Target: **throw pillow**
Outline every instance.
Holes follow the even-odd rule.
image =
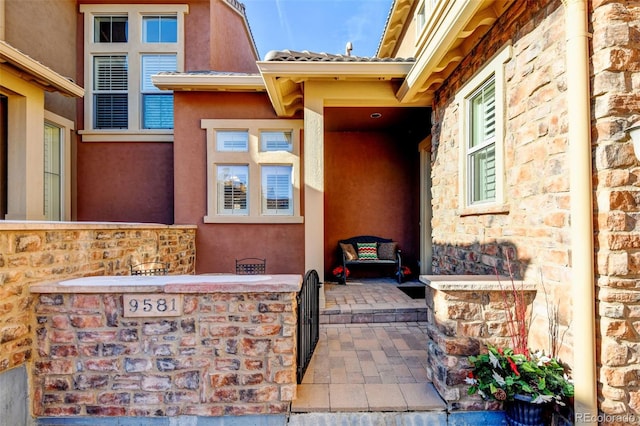
[[[358,256],[352,244],[340,243],[340,246],[344,254],[347,261],[357,260]]]
[[[387,242],[385,243],[381,243],[378,247],[378,258],[382,260],[395,260],[395,256],[397,248],[397,242]]]
[[[377,243],[373,242],[374,243],[357,243],[358,258],[361,260],[378,260],[377,251]]]

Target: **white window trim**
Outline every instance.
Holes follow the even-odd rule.
[[[175,53],[177,57],[177,71],[184,71],[184,48],[185,32],[184,15],[188,13],[188,5],[134,4],[130,5],[116,4],[97,4],[93,5],[80,5],[80,12],[84,14],[84,84],[86,92],[84,99],[84,129],[79,131],[84,142],[142,142],[146,141],[163,142],[173,142],[174,129],[143,129],[141,113],[141,54],[168,54]],[[122,54],[128,57],[129,74],[128,101],[129,116],[128,129],[93,129],[93,72],[92,57],[101,54]],[[142,17],[146,15],[162,15],[174,13],[177,17],[177,43],[142,43]],[[94,17],[101,15],[117,15],[128,16],[128,43],[94,43]]]
[[[207,213],[204,217],[204,223],[254,223],[277,224],[302,223],[303,219],[301,212],[300,134],[303,127],[303,120],[261,119],[256,120],[230,119],[201,119],[201,128],[206,130],[207,150]],[[236,215],[222,215],[217,213],[217,181],[216,164],[249,164],[249,198],[248,202],[249,214],[244,216]],[[293,215],[268,215],[262,214],[260,169],[262,165],[289,165],[293,167],[293,200],[294,208]],[[222,152],[216,151],[216,132],[220,130],[247,130],[249,134],[249,143],[248,152],[238,152],[230,151]],[[279,151],[260,152],[260,131],[284,130],[292,132],[292,152]]]
[[[504,64],[512,58],[512,45],[507,45],[485,64],[457,93],[455,99],[458,109],[459,137],[459,203],[461,215],[498,213],[508,211],[505,194],[504,138],[505,116],[505,69]],[[496,199],[487,202],[470,205],[468,178],[467,152],[468,140],[470,136],[469,119],[470,119],[469,100],[476,90],[493,75],[495,76],[495,89],[496,97],[495,112],[496,116],[495,143],[496,167]]]
[[[72,131],[75,129],[74,122],[49,111],[45,110],[44,115],[45,122],[60,128],[62,141],[61,142],[61,170],[62,174],[61,189],[61,221],[71,221],[71,215],[71,143]]]

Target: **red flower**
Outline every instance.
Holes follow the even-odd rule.
[[[344,275],[343,274],[344,271],[345,277],[348,277],[350,273],[351,272],[347,269],[349,268],[343,268],[342,266],[338,266],[332,270],[332,272],[336,277]]]

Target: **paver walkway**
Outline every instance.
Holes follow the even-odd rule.
[[[346,286],[326,284],[325,292],[326,304],[321,313],[320,337],[315,351],[298,391],[298,397],[292,404],[291,412],[377,412],[444,411],[446,406],[429,381],[426,368],[427,358],[426,322],[417,320],[426,314],[425,299],[412,299],[391,283],[350,283]]]

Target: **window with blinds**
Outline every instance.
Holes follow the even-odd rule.
[[[264,215],[293,215],[293,205],[292,201],[293,193],[293,170],[291,166],[284,166],[266,165],[261,167],[262,183],[262,210]]]
[[[237,215],[248,215],[249,177],[249,165],[229,165],[217,164],[218,204],[218,214]]]
[[[292,152],[292,136],[291,131],[263,131],[260,133],[261,143],[261,150],[265,152],[274,151],[279,151]]]
[[[103,56],[94,56],[93,60],[94,78],[94,127],[98,129],[126,129],[128,126],[128,64],[126,55],[107,55]]]
[[[216,136],[216,150],[220,152],[248,152],[249,134],[247,130],[219,130],[215,132]]]
[[[167,71],[176,71],[177,67],[177,60],[176,55],[141,55],[141,64],[142,112],[142,127],[146,129],[172,129],[174,125],[173,104],[173,96],[172,92],[162,91],[153,85],[151,78],[152,75]]]
[[[468,141],[467,153],[469,185],[468,191],[470,204],[480,203],[495,200],[496,196],[496,151],[495,147],[496,129],[496,95],[495,76],[486,81],[469,99],[470,125],[470,131]]]

